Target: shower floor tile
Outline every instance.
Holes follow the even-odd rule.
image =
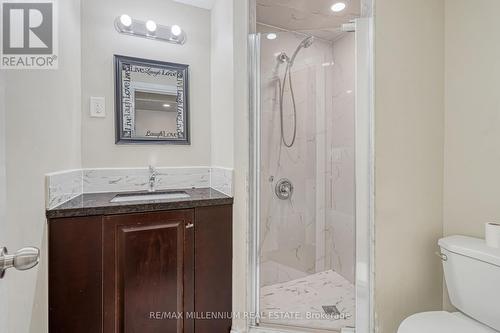
[[[353,327],[355,322],[354,318],[355,312],[355,289],[353,284],[334,271],[330,270],[324,272],[313,274],[303,278],[267,286],[261,288],[260,305],[263,316],[261,322],[270,324],[312,328],[324,330],[340,331],[342,327]],[[328,315],[323,307],[336,313]]]

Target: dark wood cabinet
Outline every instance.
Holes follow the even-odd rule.
[[[101,217],[79,217],[75,218],[54,219],[49,222],[49,270],[48,274],[49,284],[49,333],[86,333],[90,332],[97,333],[102,333],[102,222]]]
[[[49,333],[55,333],[223,333],[230,332],[231,323],[232,235],[232,205],[225,205],[179,210],[91,217],[53,219],[49,221]],[[206,319],[205,313],[222,313],[228,318],[220,319]]]
[[[223,206],[218,207],[213,207],[201,208],[196,210],[195,248],[196,258],[195,291],[196,289],[195,306],[196,312],[200,314],[207,313],[227,313],[232,307],[232,210],[228,210]],[[230,332],[231,324],[231,319],[222,319],[200,320],[196,321],[196,332],[202,333],[217,332]]]
[[[103,222],[103,265],[104,312],[104,332],[145,333],[168,332],[177,333],[194,333],[193,327],[186,327],[184,314],[194,312],[194,216],[193,209],[167,212],[106,216]]]

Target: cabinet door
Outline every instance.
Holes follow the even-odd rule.
[[[103,238],[104,246],[103,262],[104,286],[104,332],[125,333],[194,333],[193,321],[188,320],[187,313],[192,312],[194,308],[194,256],[193,214],[192,210],[113,216],[105,217]]]
[[[195,310],[197,314],[210,313],[217,313],[222,318],[207,320],[196,320],[196,333],[229,333],[231,329],[232,293],[232,206],[217,206],[196,208],[195,213],[196,226],[195,235],[195,269],[196,273],[195,280]]]
[[[56,333],[102,333],[102,223],[100,215],[95,217],[82,217],[55,219],[49,220],[49,269],[48,273],[49,287],[49,333]]]

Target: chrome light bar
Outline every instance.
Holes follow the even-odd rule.
[[[177,25],[168,26],[160,25],[151,20],[146,21],[136,20],[125,14],[115,18],[115,27],[118,32],[123,34],[157,40],[182,45],[186,43],[187,37],[185,32]]]

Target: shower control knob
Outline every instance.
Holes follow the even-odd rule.
[[[286,200],[291,199],[293,192],[294,188],[292,183],[290,180],[283,178],[278,181],[275,187],[275,193],[277,197],[281,200]]]

